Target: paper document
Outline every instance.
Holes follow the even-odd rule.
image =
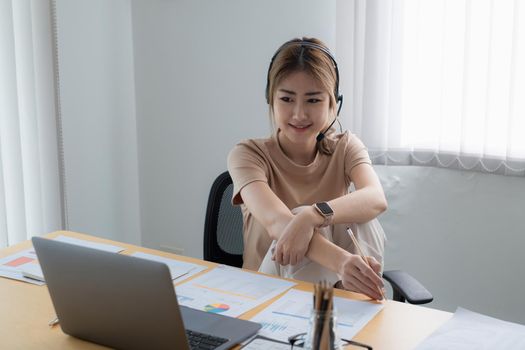
[[[28,249],[24,250],[0,259],[0,276],[21,281],[38,285],[42,285],[46,283],[41,281],[29,278],[23,275],[22,270],[26,267],[30,265],[34,265],[38,266],[37,261],[37,257],[35,252],[33,248]]]
[[[176,280],[177,283],[192,276],[208,268],[205,266],[181,261],[156,255],[139,252],[136,252],[130,255],[143,259],[150,260],[165,263],[169,268],[172,280]]]
[[[296,290],[290,290],[284,295],[250,320],[262,324],[262,327],[257,334],[282,341],[287,341],[288,337],[301,333],[307,332],[309,325],[309,321],[313,305],[313,296],[312,292],[308,292]],[[339,338],[351,339],[383,308],[383,304],[353,300],[339,297],[334,297],[334,305],[336,312]]]
[[[23,276],[45,282],[44,276],[40,266],[39,263],[34,263],[26,264],[20,268]]]
[[[124,248],[109,244],[103,243],[99,243],[87,240],[81,239],[61,235],[54,238],[54,240],[62,242],[76,245],[90,248],[104,251],[109,252],[118,253],[126,249]]]
[[[416,349],[421,350],[447,349],[464,350],[493,349],[503,350],[508,349],[525,349],[525,326],[501,320],[470,311],[462,308],[458,308],[452,318],[439,328],[421,343]]]
[[[40,265],[38,263],[36,254],[33,248],[30,248],[0,259],[0,276],[18,280],[39,285],[45,285],[44,278]],[[90,248],[110,252],[117,253],[123,251],[124,248],[113,245],[103,243],[99,243],[81,239],[60,235],[53,239],[62,242]]]
[[[181,285],[176,286],[176,293],[180,304],[196,309],[236,317],[242,314],[280,294],[295,285],[295,283],[254,273],[244,271],[239,269],[224,266],[220,266],[207,273]]]

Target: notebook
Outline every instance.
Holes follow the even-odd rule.
[[[168,267],[162,263],[93,249],[38,237],[34,237],[32,241],[48,287],[49,293],[63,332],[72,336],[95,343],[119,349],[227,349],[253,335],[261,328],[261,324],[179,306]]]

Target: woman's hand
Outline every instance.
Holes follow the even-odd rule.
[[[381,292],[384,286],[382,279],[378,276],[381,270],[381,264],[373,257],[365,257],[370,265],[370,267],[359,255],[349,254],[342,264],[339,272],[342,277],[342,282],[345,289],[361,293],[366,295],[374,299],[379,300],[383,299]]]
[[[278,241],[273,254],[272,259],[276,261],[281,265],[285,266],[289,264],[295,265],[303,259],[307,251],[316,226],[316,219],[318,220],[322,219],[318,214],[313,212],[314,208],[312,207],[306,207],[297,214],[293,216],[291,220],[285,228]],[[319,216],[319,218],[314,217]]]

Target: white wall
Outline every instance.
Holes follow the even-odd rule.
[[[435,301],[430,305],[436,308],[451,311],[460,306],[508,320],[525,323],[525,304],[523,300],[525,285],[523,269],[525,258],[523,251],[525,244],[525,178],[485,174],[427,167],[397,166],[375,166],[387,195],[389,209],[379,218],[388,236],[385,261],[387,269],[403,269],[418,278],[435,295]]]
[[[269,61],[277,46],[291,37],[302,35],[318,36],[335,47],[335,1],[176,0],[91,2],[60,0],[59,4],[61,83],[71,228],[82,231],[131,242],[142,239],[143,245],[167,250],[181,248],[186,255],[201,257],[205,209],[209,188],[215,176],[226,168],[226,153],[241,138],[263,136],[269,131],[264,89]],[[386,260],[387,268],[401,268],[415,275],[434,293],[436,300],[431,306],[451,311],[458,305],[506,319],[525,323],[525,304],[520,300],[525,293],[522,251],[525,244],[525,222],[522,218],[525,206],[525,179],[430,168],[408,167],[376,167],[389,199],[389,210],[380,218],[389,237]]]
[[[284,41],[303,34],[321,37],[331,43],[331,38],[335,38],[335,1],[271,1],[239,0],[189,1],[132,1],[133,25],[140,177],[141,214],[143,242],[146,246],[183,248],[185,254],[202,257],[202,242],[206,202],[211,184],[216,176],[226,169],[226,157],[229,150],[242,138],[267,135],[269,128],[268,112],[264,97],[267,67],[274,51]]]

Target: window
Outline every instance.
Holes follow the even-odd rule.
[[[53,42],[51,14],[51,1],[12,0],[0,2],[0,204],[0,247],[24,241],[32,236],[47,233],[64,227],[62,211],[63,207],[61,193],[59,147],[60,123],[56,122],[57,101],[56,78],[53,59]]]
[[[351,130],[360,136],[368,147],[376,164],[412,164],[431,165],[525,176],[525,2],[521,0],[444,0],[360,1],[338,2],[337,43],[337,57],[342,56],[344,62],[342,70],[351,72],[341,81],[351,107],[346,109],[347,121]]]

